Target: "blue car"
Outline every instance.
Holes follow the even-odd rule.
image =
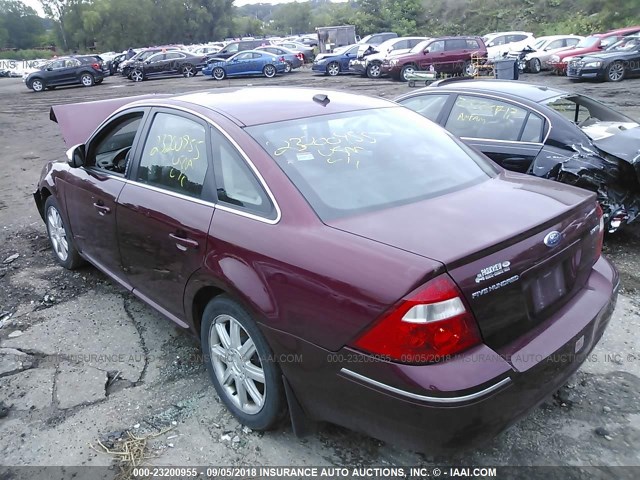
[[[285,73],[289,73],[294,69],[298,68],[302,66],[304,62],[304,54],[300,52],[295,52],[289,49],[284,47],[271,45],[257,47],[256,50],[261,51],[265,51],[274,54],[274,55],[283,57],[286,63]]]
[[[360,45],[356,44],[349,46],[340,48],[338,52],[321,54],[317,55],[312,66],[312,71],[323,73],[331,76],[335,76],[341,73],[354,73],[349,71],[349,62],[357,57],[358,49]]]
[[[217,80],[222,80],[228,77],[251,75],[263,75],[268,78],[275,77],[277,73],[284,73],[286,68],[286,63],[284,59],[268,52],[255,50],[248,50],[236,54],[226,60],[220,59],[212,59],[202,71],[204,75],[210,75]]]

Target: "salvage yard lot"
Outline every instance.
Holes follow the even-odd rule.
[[[253,78],[217,82],[205,77],[158,79],[137,84],[120,77],[108,77],[101,86],[64,88],[35,94],[17,79],[0,79],[0,124],[3,174],[0,178],[0,449],[1,465],[109,465],[113,457],[99,452],[98,440],[108,447],[128,431],[140,436],[171,429],[150,441],[153,464],[176,465],[510,465],[640,465],[640,353],[637,337],[640,326],[640,228],[632,227],[607,240],[605,251],[621,271],[622,285],[618,306],[605,336],[588,361],[556,395],[498,438],[488,439],[481,448],[444,456],[415,454],[335,426],[320,425],[316,433],[298,440],[287,425],[273,432],[257,433],[241,427],[217,398],[199,358],[199,347],[194,340],[90,266],[71,273],[58,266],[50,253],[44,227],[31,197],[42,166],[51,159],[62,158],[66,149],[57,125],[49,120],[50,105],[152,93],[176,93],[229,86],[264,85],[290,85],[334,89],[393,98],[409,90],[405,83],[356,77],[323,77],[304,69],[275,79]],[[586,93],[639,120],[640,116],[639,80],[629,80],[621,84],[572,84],[565,78],[542,74],[523,76],[523,80]]]

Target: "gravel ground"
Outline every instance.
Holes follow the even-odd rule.
[[[31,198],[41,168],[48,160],[62,158],[65,148],[57,126],[47,116],[51,105],[151,93],[176,93],[228,86],[265,85],[291,85],[338,89],[393,98],[409,89],[405,83],[345,76],[337,78],[316,76],[306,69],[273,79],[255,78],[216,82],[203,76],[152,80],[137,84],[121,78],[107,78],[102,85],[91,88],[74,87],[34,94],[19,79],[0,79],[0,135],[4,173],[0,178],[0,445],[0,466],[58,465],[62,466],[111,465],[112,456],[104,453],[97,440],[108,448],[120,448],[129,431],[140,437],[170,429],[149,441],[150,463],[157,465],[439,465],[555,465],[640,466],[640,353],[637,340],[640,298],[640,228],[631,228],[607,239],[605,251],[622,273],[622,293],[613,321],[593,356],[561,390],[516,425],[479,448],[444,457],[412,453],[332,425],[319,425],[317,432],[303,439],[296,438],[288,425],[274,432],[258,433],[241,427],[219,402],[197,358],[198,346],[191,338],[130,295],[110,283],[104,275],[89,266],[73,273],[57,267],[50,253],[44,227]],[[542,74],[524,76],[523,80],[583,92],[608,103],[628,115],[640,119],[639,79],[615,84],[570,83],[568,79]],[[610,478],[630,475],[637,472],[619,471]]]

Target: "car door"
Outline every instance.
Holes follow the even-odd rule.
[[[185,54],[178,52],[168,52],[165,57],[164,73],[180,73],[182,66],[185,62],[186,56]]]
[[[242,52],[229,59],[228,63],[227,74],[229,76],[242,74],[249,73],[253,71],[252,66],[253,58],[250,52]]]
[[[445,42],[446,71],[451,72],[458,72],[463,70],[464,64],[470,57],[470,53],[468,48],[466,39],[459,38],[457,39],[447,39]]]
[[[45,80],[46,85],[52,86],[65,84],[65,59],[61,59],[49,63],[43,72],[43,76]]]
[[[479,95],[461,94],[454,99],[450,112],[442,121],[446,129],[483,153],[507,170],[525,173],[542,148],[546,126],[544,117],[526,106]]]
[[[170,318],[183,325],[183,293],[188,279],[202,265],[207,245],[207,233],[214,211],[215,188],[209,153],[207,124],[199,118],[176,110],[158,108],[151,112],[147,128],[129,175],[129,180],[120,193],[117,210],[118,240],[123,268],[135,294],[152,304]]]
[[[359,46],[355,45],[344,52],[344,54],[340,56],[340,72],[347,72],[349,69],[349,63],[351,59],[356,59]]]
[[[148,75],[155,75],[160,74],[164,72],[167,66],[167,53],[156,53],[148,58],[145,62],[145,73]]]
[[[445,71],[445,41],[443,40],[438,40],[430,43],[425,49],[422,56],[418,62],[418,66],[420,70],[428,70],[431,65],[433,65],[437,72]]]
[[[85,257],[120,283],[129,287],[122,269],[118,247],[116,218],[117,200],[126,182],[125,177],[129,160],[137,144],[146,114],[145,109],[133,109],[119,115],[99,130],[86,144],[85,165],[76,169],[62,188],[67,206],[70,228],[77,247]]]

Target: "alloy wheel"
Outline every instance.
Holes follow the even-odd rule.
[[[68,258],[69,246],[65,230],[62,219],[58,211],[55,207],[49,207],[47,215],[47,222],[49,235],[52,246],[55,253],[63,263]]]
[[[33,80],[31,84],[31,88],[36,92],[41,92],[43,89],[44,91],[44,85],[42,81],[38,79],[34,80]]]
[[[143,81],[144,77],[143,73],[140,70],[136,69],[131,72],[130,77],[134,82],[139,82]]]
[[[276,74],[276,70],[274,66],[272,65],[266,65],[263,70],[265,77],[270,78],[274,77]]]
[[[213,71],[212,74],[213,78],[217,80],[222,80],[224,79],[226,75],[225,71],[221,68],[220,67],[216,67]]]
[[[539,59],[538,58],[534,58],[530,63],[530,71],[533,73],[539,73],[541,70],[541,63]]]
[[[92,76],[88,74],[84,74],[81,78],[81,82],[83,86],[88,87],[93,86],[94,82],[94,80]]]
[[[253,340],[245,328],[232,315],[222,314],[216,317],[212,323],[209,332],[209,340],[211,360],[215,375],[228,399],[245,414],[256,414],[261,410],[264,404],[266,395],[266,387],[265,374],[262,363]]]
[[[194,77],[195,73],[193,66],[189,65],[185,65],[183,68],[183,76],[186,78]]]
[[[625,68],[623,64],[617,62],[609,66],[608,72],[608,79],[613,82],[621,81],[623,79],[625,72]]]
[[[381,75],[381,68],[380,64],[376,62],[371,64],[367,66],[367,76],[370,78],[379,78]]]
[[[327,67],[327,71],[328,75],[332,76],[336,76],[339,74],[340,70],[339,64],[335,62],[331,62]]]

